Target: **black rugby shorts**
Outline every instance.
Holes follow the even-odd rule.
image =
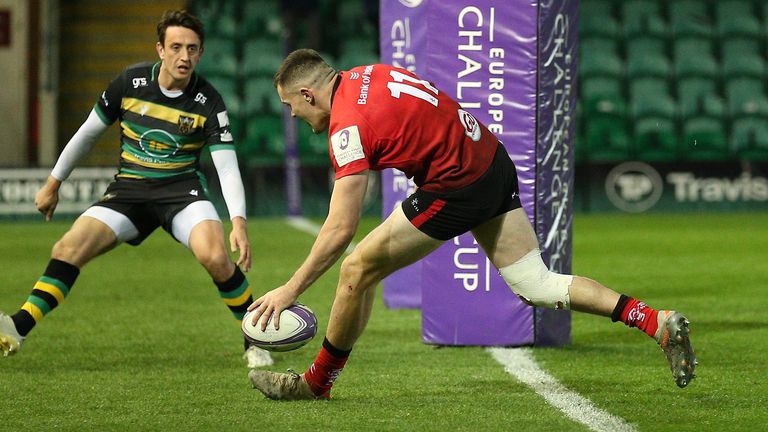
[[[471,230],[492,218],[521,207],[516,169],[505,148],[499,144],[490,167],[480,178],[471,184],[455,191],[438,193],[425,191],[418,189],[402,203],[402,208],[406,216],[416,228],[433,238],[446,241]]]
[[[138,245],[158,227],[162,226],[167,232],[172,234],[172,221],[175,215],[192,203],[198,201],[209,200],[204,182],[196,173],[177,175],[169,179],[134,179],[117,177],[115,181],[110,184],[99,202],[93,205],[109,208],[126,216],[135,226],[139,232],[139,236],[126,242],[133,245]]]

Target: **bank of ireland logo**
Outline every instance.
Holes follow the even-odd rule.
[[[142,134],[138,141],[140,148],[148,155],[157,158],[166,158],[175,155],[180,149],[180,145],[176,140],[173,135],[163,130],[157,129],[150,129]]]
[[[469,137],[475,142],[479,141],[481,137],[481,131],[478,123],[474,116],[468,112],[462,109],[458,109],[458,113],[460,121],[465,130],[465,134]]]
[[[663,194],[663,181],[658,172],[650,165],[640,162],[627,162],[616,166],[608,173],[605,183],[606,194],[611,203],[621,210],[634,213],[643,212],[653,207]]]

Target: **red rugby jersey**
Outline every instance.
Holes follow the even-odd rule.
[[[479,178],[489,167],[499,140],[483,125],[449,96],[407,70],[381,64],[357,67],[340,73],[341,78],[332,100],[329,130],[329,148],[337,179],[366,169],[379,170],[386,168],[397,168],[413,179],[416,185],[427,191],[441,192],[455,190],[467,185]]]

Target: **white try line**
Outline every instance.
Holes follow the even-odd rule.
[[[565,387],[554,378],[540,368],[527,348],[488,348],[494,359],[504,366],[506,371],[531,388],[551,405],[561,411],[569,418],[586,426],[591,430],[598,432],[637,432],[635,426],[626,422],[622,419],[600,409],[593,405],[591,401]]]
[[[307,233],[316,237],[319,233],[320,229],[320,225],[318,225],[311,221],[303,217],[299,216],[288,216],[287,219],[287,224],[300,231]],[[353,241],[348,246],[345,251],[346,254],[350,254],[357,244]]]

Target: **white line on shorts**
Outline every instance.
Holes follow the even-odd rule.
[[[299,216],[288,216],[287,219],[287,224],[300,231],[307,233],[316,237],[319,233],[321,227],[313,222],[303,217]],[[346,254],[350,254],[357,244],[353,241],[348,246],[345,251]]]
[[[504,366],[506,371],[531,388],[551,405],[561,411],[569,418],[586,426],[591,430],[598,432],[636,432],[636,428],[619,417],[610,414],[594,406],[591,401],[565,387],[554,378],[540,368],[527,348],[488,348],[494,359]]]

